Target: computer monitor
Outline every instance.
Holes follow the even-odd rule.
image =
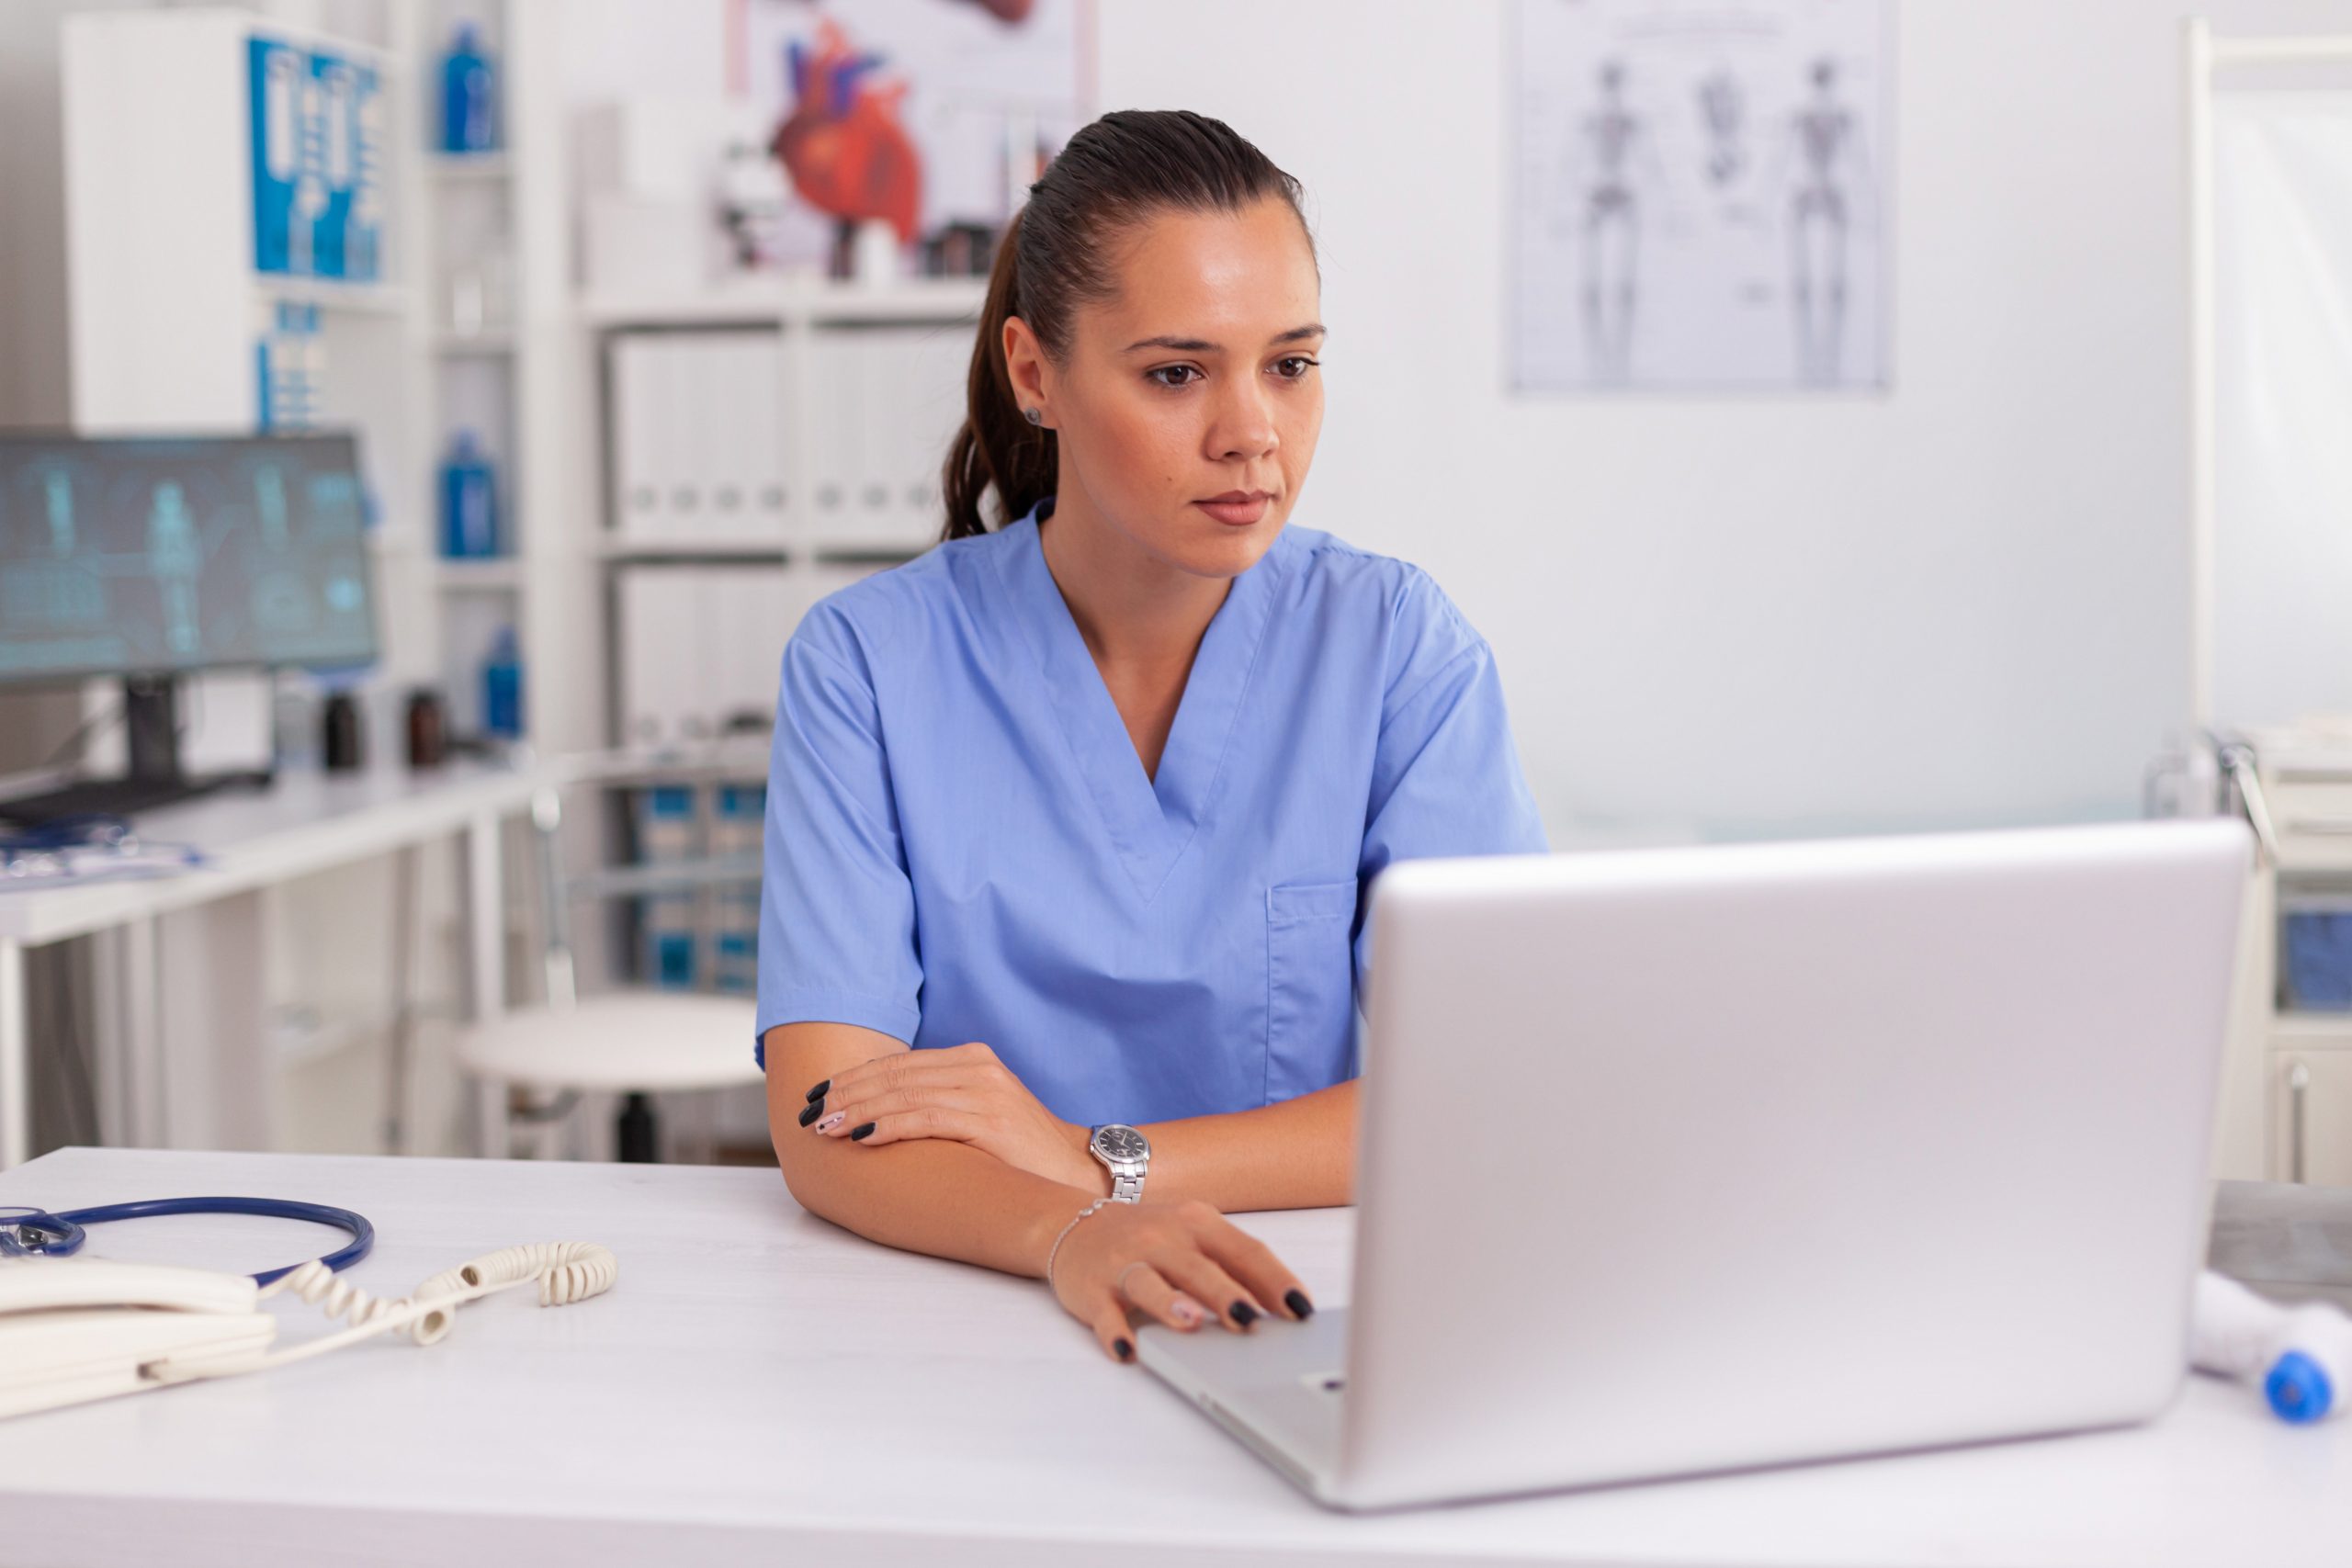
[[[218,667],[343,667],[374,662],[379,648],[356,440],[347,433],[241,437],[79,437],[61,434],[0,434],[0,685],[57,682],[101,675],[123,678],[130,738],[132,797],[195,793],[177,764],[175,678],[188,671]],[[0,802],[0,816],[37,818],[70,803]],[[115,809],[77,785],[79,809]]]

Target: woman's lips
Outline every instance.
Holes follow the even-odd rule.
[[[1262,519],[1271,504],[1271,497],[1261,496],[1246,501],[1204,501],[1193,502],[1219,521],[1231,526],[1245,526],[1256,524]]]

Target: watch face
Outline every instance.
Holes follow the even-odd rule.
[[[1148,1145],[1143,1135],[1134,1128],[1122,1125],[1112,1125],[1101,1129],[1095,1135],[1096,1147],[1113,1161],[1125,1162],[1140,1160],[1148,1156]]]

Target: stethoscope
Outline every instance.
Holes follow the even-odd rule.
[[[345,1231],[353,1239],[339,1250],[317,1260],[332,1270],[340,1270],[365,1258],[372,1247],[376,1231],[368,1218],[349,1210],[309,1202],[249,1197],[210,1196],[124,1202],[55,1213],[30,1207],[0,1207],[0,1257],[68,1257],[79,1250],[87,1237],[85,1226],[123,1220],[187,1214],[229,1214],[289,1219],[322,1224]],[[257,1285],[268,1285],[303,1265],[306,1260],[251,1276]]]

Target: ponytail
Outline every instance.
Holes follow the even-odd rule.
[[[1039,500],[1053,492],[1058,478],[1057,445],[1054,432],[1028,423],[1021,412],[1011,381],[1003,344],[1005,321],[1023,311],[1019,288],[1019,239],[1027,205],[1015,213],[994,260],[967,382],[967,417],[952,441],[942,478],[947,517],[943,538],[953,539],[989,532],[980,509],[983,493],[992,487],[998,499],[1000,526],[1027,514]]]
[[[1284,200],[1306,229],[1299,183],[1223,122],[1187,111],[1120,111],[1104,115],[1080,130],[1051,162],[1007,227],[995,257],[967,380],[967,416],[952,441],[942,476],[946,513],[944,540],[989,533],[980,505],[985,492],[995,491],[998,527],[1024,516],[1059,483],[1057,433],[1027,422],[1013,393],[1003,347],[1004,323],[1017,314],[1030,329],[1049,360],[1066,364],[1075,309],[1113,298],[1118,283],[1109,259],[1109,239],[1164,210],[1238,213],[1268,197]]]

